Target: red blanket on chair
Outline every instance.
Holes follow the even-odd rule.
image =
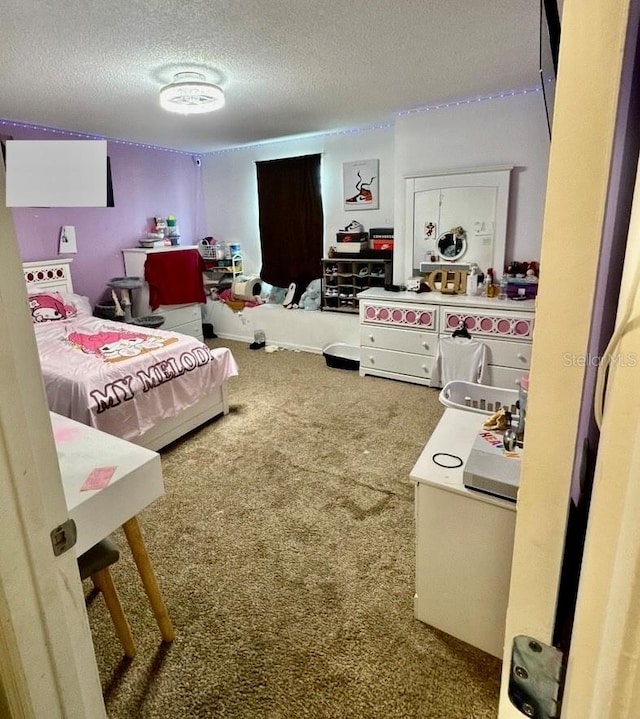
[[[196,248],[195,250],[150,253],[147,257],[145,264],[145,279],[149,286],[150,307],[154,310],[161,305],[166,305],[196,303],[205,303],[206,299],[203,282],[204,261]]]

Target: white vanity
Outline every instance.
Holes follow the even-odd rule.
[[[447,279],[449,275],[464,277],[475,264],[483,274],[491,267],[500,277],[504,269],[511,165],[413,175],[405,177],[405,277],[426,277],[437,291],[419,293],[410,291],[395,292],[373,287],[358,294],[360,325],[360,374],[384,377],[431,386],[439,340],[452,334],[463,321],[470,335],[484,343],[486,350],[486,367],[483,384],[512,389],[529,369],[534,322],[534,299],[520,300],[441,292],[450,288]]]
[[[406,291],[394,292],[375,288],[360,293],[360,376],[372,375],[430,386],[439,338],[451,335],[463,319],[472,336],[482,340],[487,350],[484,384],[511,389],[516,388],[516,382],[529,370],[534,322],[534,301],[448,295],[437,292],[419,293]]]

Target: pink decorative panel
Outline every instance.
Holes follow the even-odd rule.
[[[409,308],[394,306],[388,307],[380,304],[374,305],[364,303],[363,308],[363,317],[366,322],[378,324],[395,326],[416,327],[423,329],[435,330],[436,324],[436,314],[433,308],[426,309],[416,308]]]
[[[455,330],[460,324],[463,319],[469,331],[477,335],[498,337],[532,339],[534,319],[530,318],[505,316],[494,316],[480,313],[466,314],[445,310],[445,315],[444,323],[447,330]]]

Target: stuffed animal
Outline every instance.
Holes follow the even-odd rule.
[[[483,427],[487,429],[505,431],[511,427],[512,419],[511,413],[506,408],[502,408],[493,414],[483,423]]]
[[[321,279],[311,281],[307,287],[304,293],[300,296],[299,307],[306,310],[317,310],[320,308],[321,300]]]

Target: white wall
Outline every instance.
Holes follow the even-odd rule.
[[[500,165],[513,165],[507,238],[506,259],[521,261],[539,260],[549,147],[549,140],[542,93],[535,92],[436,110],[417,112],[397,117],[394,126],[269,143],[212,154],[203,158],[203,178],[207,226],[207,233],[222,241],[240,243],[243,252],[245,273],[258,273],[261,267],[255,162],[322,152],[322,182],[325,223],[325,251],[335,240],[335,233],[355,218],[367,228],[395,226],[394,282],[402,283],[408,276],[404,250],[404,179],[405,175]],[[380,162],[380,210],[343,211],[342,162],[378,158]],[[341,327],[337,313],[324,313],[335,325],[335,339],[324,333],[322,337],[294,336],[295,328],[291,325],[292,338],[279,337],[280,344],[318,347],[328,340],[349,342],[358,318],[353,315],[348,326]],[[249,334],[249,327],[234,320],[237,327],[226,329],[234,335]],[[306,317],[306,326],[320,325]]]
[[[403,242],[405,197],[404,176],[412,174],[435,174],[443,170],[476,168],[498,165],[513,165],[511,184],[506,252],[506,261],[539,261],[549,149],[550,144],[542,92],[524,94],[402,115],[396,119],[394,144],[395,158],[395,214],[396,244],[394,262],[394,279],[400,283],[408,276],[410,264],[406,259],[405,246]]]
[[[393,226],[394,184],[393,127],[373,129],[276,142],[207,155],[202,163],[207,226],[207,233],[222,241],[240,243],[244,257],[245,272],[259,272],[261,266],[258,215],[257,188],[255,162],[318,153],[322,154],[322,185],[325,226],[325,252],[335,241],[335,233],[354,219],[362,223],[365,228]],[[343,211],[342,162],[379,158],[380,210]]]
[[[315,353],[320,353],[328,346],[335,343],[341,343],[355,347],[359,347],[359,319],[357,314],[337,313],[292,309],[288,310],[281,306],[265,304],[257,307],[247,308],[240,312],[232,311],[226,303],[208,301],[206,308],[208,320],[213,326],[217,335],[224,338],[250,342],[254,340],[256,330],[263,330],[267,345],[273,345]]]

